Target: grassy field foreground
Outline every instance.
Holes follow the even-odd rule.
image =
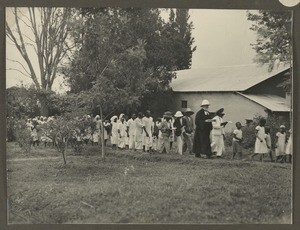
[[[78,156],[69,156],[67,166],[62,165],[62,158],[52,149],[36,149],[30,154],[19,153],[12,145],[8,145],[8,205],[9,223],[213,223],[291,223],[291,164],[264,163],[222,159],[196,159],[191,156],[166,155],[162,154],[144,155],[127,151],[123,152],[108,150],[109,154],[105,159],[100,158],[99,147],[90,147]]]

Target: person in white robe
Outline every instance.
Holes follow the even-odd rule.
[[[111,119],[111,144],[113,149],[116,149],[117,148],[118,140],[118,125],[117,118],[118,120],[117,116],[113,116]]]
[[[142,119],[143,118],[143,114],[140,112],[139,111],[138,116],[135,120],[135,128],[136,126],[135,133],[135,150],[139,150],[139,151],[143,149],[143,133],[145,130],[145,126]]]
[[[118,133],[119,137],[118,142],[118,146],[120,149],[124,149],[126,144],[125,141],[126,141],[127,131],[127,125],[125,119],[124,114],[121,114],[119,118],[118,125]]]
[[[216,154],[217,158],[220,158],[222,155],[224,151],[225,146],[224,145],[224,138],[225,134],[224,127],[227,123],[228,122],[223,122],[223,120],[222,118],[224,114],[223,113],[224,109],[222,108],[217,111],[215,116],[212,120],[212,126],[213,128],[211,132],[211,137],[212,141],[211,145],[212,149],[212,152]]]
[[[145,128],[144,129],[143,135],[145,150],[146,152],[150,152],[149,151],[152,146],[152,140],[153,126],[153,118],[149,115],[151,114],[149,110],[147,110],[146,113],[146,115],[142,120]]]
[[[136,115],[135,113],[131,115],[133,116],[128,120],[127,124],[128,126],[129,141],[128,145],[129,143],[129,149],[134,149],[135,147],[135,139],[136,125],[135,123]]]

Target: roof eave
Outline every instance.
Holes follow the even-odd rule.
[[[284,112],[288,113],[292,111],[290,110],[283,110],[285,111],[281,110],[273,110],[269,108],[268,108],[264,105],[248,97],[240,92],[235,92],[238,94],[244,97],[244,98],[248,98],[247,99],[252,101],[261,106],[272,112]]]

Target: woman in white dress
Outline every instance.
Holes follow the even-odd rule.
[[[217,158],[221,158],[225,148],[224,143],[224,137],[225,133],[224,131],[224,127],[227,123],[228,122],[223,122],[223,118],[222,118],[224,114],[223,111],[224,111],[223,107],[216,112],[216,116],[213,118],[212,125],[213,128],[211,132],[211,136],[212,142],[211,146],[212,148],[212,152],[216,154]]]
[[[276,133],[276,142],[275,140],[276,145],[275,152],[276,158],[276,162],[283,159],[284,157],[285,152],[286,148],[287,137],[286,136],[285,126],[281,124],[279,132]]]
[[[143,114],[140,112],[139,111],[138,116],[135,120],[135,128],[136,126],[135,133],[135,150],[137,150],[139,151],[143,149],[143,132],[148,132],[145,130],[145,126],[142,119],[143,118]]]
[[[119,137],[118,142],[118,146],[120,149],[124,149],[126,144],[127,130],[127,125],[126,123],[124,114],[121,114],[119,118],[118,127],[118,133]]]
[[[265,132],[265,128],[266,120],[263,118],[261,118],[259,122],[259,124],[256,128],[256,134],[255,132],[256,137],[255,146],[254,154],[252,155],[251,156],[251,160],[253,160],[254,156],[259,155],[261,155],[261,159],[263,160],[263,155],[268,153],[269,151],[266,142],[266,136],[267,136]]]
[[[113,116],[111,119],[111,127],[112,125],[111,134],[111,140],[112,148],[115,149],[117,148],[118,140],[118,127],[117,118],[118,120],[117,116]]]

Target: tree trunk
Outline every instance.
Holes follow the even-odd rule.
[[[43,116],[48,117],[49,115],[49,109],[47,101],[47,98],[43,97],[42,97],[38,100],[40,100],[41,107],[40,108],[41,116]]]

